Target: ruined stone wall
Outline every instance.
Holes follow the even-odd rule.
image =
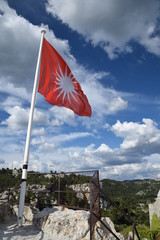
[[[151,226],[153,214],[155,213],[160,221],[160,191],[159,191],[155,202],[153,204],[149,204],[149,214],[150,226]]]

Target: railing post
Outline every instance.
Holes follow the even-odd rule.
[[[8,188],[9,186],[8,191],[8,203],[10,203],[10,198],[11,188],[12,176],[12,172],[10,175],[9,181],[9,185]]]
[[[134,240],[134,235],[135,227],[134,222],[132,226],[133,236],[133,240]]]
[[[60,205],[60,183],[61,185],[60,180],[60,176],[59,174],[58,187],[58,205]]]
[[[140,236],[137,229],[135,223],[134,225],[134,230],[137,236],[138,240],[141,240]]]
[[[100,190],[99,177],[99,171],[97,170],[96,172],[97,178],[98,192],[98,196],[99,194],[98,199],[98,211],[99,215],[98,215],[100,218]]]
[[[93,240],[93,236],[94,238],[93,233],[93,216],[92,201],[92,183],[90,179],[90,240]]]

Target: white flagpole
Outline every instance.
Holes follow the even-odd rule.
[[[44,30],[42,30],[41,33],[41,38],[39,51],[37,63],[35,75],[34,84],[33,88],[32,97],[30,109],[30,113],[28,123],[28,128],[27,133],[25,150],[24,157],[23,167],[22,171],[22,175],[21,186],[19,203],[18,216],[17,222],[18,226],[23,224],[23,216],[25,197],[26,188],[27,172],[29,156],[30,141],[31,135],[32,124],[33,120],[33,116],[35,105],[36,96],[38,79],[39,67],[40,66],[41,54],[42,47],[44,34],[47,32]]]

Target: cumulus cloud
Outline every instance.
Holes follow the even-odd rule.
[[[148,161],[140,164],[139,163],[133,164],[126,164],[118,166],[117,165],[113,166],[108,166],[101,169],[100,174],[102,178],[106,178],[122,180],[126,179],[130,180],[135,179],[142,179],[146,178],[150,179],[151,178],[155,178],[159,176],[160,167],[156,168],[152,165],[152,163]],[[160,158],[160,154],[158,157],[158,161]]]
[[[110,78],[110,73],[106,72],[98,72],[90,71],[77,63],[75,58],[71,55],[68,41],[57,39],[46,25],[47,33],[47,38],[55,47],[69,64],[76,78],[80,83],[84,92],[87,96],[93,111],[93,119],[79,118],[73,114],[73,112],[67,109],[55,107],[49,105],[41,104],[43,98],[38,97],[34,117],[34,121],[35,127],[32,132],[33,136],[31,143],[30,162],[34,170],[51,171],[50,166],[54,166],[55,170],[60,171],[70,171],[80,169],[88,169],[99,168],[103,172],[107,165],[111,173],[115,164],[115,172],[120,172],[121,166],[126,166],[131,163],[138,166],[139,156],[134,159],[128,150],[134,147],[127,148],[123,147],[126,140],[129,144],[130,139],[126,139],[129,134],[119,136],[124,140],[120,148],[114,149],[103,143],[99,146],[91,145],[85,148],[75,147],[78,142],[74,143],[74,147],[66,148],[61,146],[69,142],[83,138],[94,137],[92,133],[94,129],[90,132],[81,125],[82,121],[87,125],[91,122],[98,122],[101,127],[101,118],[108,115],[112,115],[121,110],[126,109],[128,104],[126,94],[103,86],[99,80]],[[5,111],[5,118],[1,123],[0,137],[1,151],[2,158],[5,159],[5,164],[9,164],[12,168],[12,161],[19,168],[20,164],[23,160],[24,149],[25,143],[24,128],[27,129],[29,111],[28,104],[30,100],[34,74],[37,57],[40,38],[41,26],[35,26],[22,17],[17,15],[15,11],[7,6],[7,2],[0,0],[0,9],[1,13],[0,18],[1,33],[4,37],[0,39],[0,45],[1,53],[4,57],[0,59],[0,69],[1,73],[0,82],[0,91],[5,95],[10,94],[0,104],[2,111]],[[57,134],[56,126],[59,130],[64,124],[73,128],[65,130],[65,134]],[[151,137],[154,146],[158,139],[158,135]],[[117,135],[119,130],[116,131],[114,125],[109,128]],[[154,122],[151,127],[155,126],[155,131],[158,131]],[[142,161],[148,161],[144,157]],[[155,154],[153,150],[149,153]],[[93,44],[98,44],[98,40]],[[147,155],[143,154],[143,157]]]
[[[142,123],[132,122],[125,122],[121,123],[120,121],[111,126],[107,125],[107,129],[111,130],[117,136],[122,138],[122,144],[120,144],[119,148],[111,148],[107,145],[103,143],[97,149],[93,143],[87,147],[82,151],[78,153],[78,152],[68,155],[73,162],[79,159],[81,164],[79,166],[80,169],[100,169],[101,173],[101,176],[104,176],[107,171],[107,177],[121,179],[144,178],[158,176],[160,170],[160,166],[159,162],[160,158],[160,131],[157,125],[153,120],[149,119],[142,119]]]
[[[105,87],[101,84],[99,80],[102,79],[106,78],[106,79],[110,77],[110,73],[106,72],[99,72],[95,73],[93,72],[89,72],[82,66],[75,68],[74,73],[75,77],[80,80],[81,85],[83,90],[87,96],[90,104],[94,113],[99,116],[97,118],[101,116],[114,114],[127,108],[128,104],[127,100],[128,96],[124,93],[123,92],[119,92],[113,89]]]
[[[7,111],[10,116],[4,121],[1,122],[1,125],[7,125],[9,129],[16,130],[22,130],[26,129],[28,123],[29,115],[29,109],[25,109],[18,106],[14,106],[16,107],[10,108]],[[34,124],[40,125],[42,124],[46,125],[49,124],[49,115],[47,116],[48,115],[44,112],[38,111],[40,110],[35,109],[34,116],[33,120]]]
[[[38,136],[32,139],[31,144],[34,145],[39,145],[40,147],[41,150],[45,144],[45,147],[46,149],[48,145],[49,149],[52,145],[53,143],[53,147],[61,143],[70,141],[80,138],[84,138],[92,135],[91,133],[87,132],[72,132],[74,133],[64,134],[60,134],[48,137],[47,135],[47,137],[43,136],[40,137]]]
[[[4,101],[1,102],[0,105],[1,108],[6,110],[7,112],[7,109],[12,108],[10,107],[20,106],[21,108],[22,102],[20,102],[18,98],[10,96],[7,96],[6,100],[5,98]]]
[[[22,98],[26,97],[26,92],[20,91],[14,88],[25,88],[31,90],[33,85],[35,71],[38,53],[40,41],[40,32],[43,27],[47,30],[47,36],[48,40],[52,40],[59,52],[68,55],[70,49],[67,40],[56,39],[52,31],[49,30],[48,26],[38,26],[32,24],[24,18],[22,16],[18,16],[15,10],[11,9],[8,5],[6,1],[0,0],[0,20],[1,36],[4,36],[0,40],[0,47],[1,51],[0,66],[1,76],[0,80],[2,83],[2,87],[0,87],[0,91],[8,91],[12,92],[13,95],[16,90],[16,94],[20,94]],[[5,89],[1,88],[5,85],[3,83],[7,81],[8,87]],[[72,58],[72,56],[69,57]]]
[[[70,109],[58,107],[56,106],[52,108],[49,109],[51,117],[55,118],[54,119],[52,122],[52,125],[55,126],[60,126],[64,124],[65,123],[66,123],[71,126],[76,126],[77,124],[75,118],[75,114]]]
[[[38,135],[43,136],[45,134],[45,130],[43,126],[42,128],[37,129],[33,129],[32,134],[32,135],[36,135],[34,136]]]
[[[80,0],[76,1],[72,0],[67,5],[64,0],[48,0],[46,7],[47,12],[60,19],[63,23],[68,25],[72,29],[83,35],[87,41],[91,41],[94,46],[100,45],[107,53],[111,60],[116,57],[121,53],[125,53],[134,51],[129,41],[135,41],[137,42],[146,48],[146,50],[159,56],[160,56],[160,41],[159,37],[155,33],[157,29],[158,21],[159,14],[160,2],[156,0],[151,1],[149,0],[141,0],[141,3],[137,0],[134,1],[130,0],[121,0],[123,1],[109,0],[108,1],[102,0],[99,4],[99,0],[90,0],[86,2],[85,0]]]
[[[0,66],[1,75],[0,80],[0,91],[2,92],[24,100],[25,101],[30,101],[37,59],[40,40],[40,32],[43,26],[35,26],[21,16],[18,16],[15,10],[11,9],[5,1],[1,0],[0,8],[1,12],[0,19],[1,35],[4,37],[0,39],[0,47],[1,51]],[[45,27],[47,31],[46,37],[54,46],[70,66],[76,78],[81,85],[84,92],[87,96],[92,106],[93,113],[100,114],[113,114],[121,110],[124,110],[127,106],[127,100],[123,98],[123,94],[104,87],[99,81],[99,79],[105,78],[110,76],[108,72],[96,72],[87,70],[84,66],[79,65],[74,57],[70,52],[70,47],[68,41],[56,38],[51,30],[46,25]],[[68,113],[65,122],[71,125],[76,125],[73,117],[68,117]],[[63,121],[59,117],[54,120],[52,125],[61,125]],[[65,110],[59,110],[64,116]],[[53,110],[54,115],[57,110]],[[39,97],[37,103],[39,105]]]
[[[124,138],[123,142],[121,145],[121,149],[130,150],[137,148],[138,152],[142,154],[143,156],[143,153],[146,154],[148,153],[149,155],[155,152],[159,152],[160,143],[160,131],[157,127],[157,125],[153,120],[143,118],[145,119],[142,119],[143,124],[131,122],[125,122],[121,123],[120,121],[116,121],[118,122],[112,126],[112,130],[116,135],[117,136]]]
[[[122,143],[118,148],[113,148],[104,143],[102,143],[98,146],[91,144],[87,147],[62,147],[63,143],[80,138],[85,138],[91,136],[91,134],[87,132],[81,132],[66,134],[59,134],[52,136],[42,135],[44,136],[39,136],[37,131],[35,136],[32,140],[32,146],[34,146],[34,152],[31,152],[30,167],[34,166],[34,170],[43,170],[50,171],[52,167],[54,171],[59,171],[90,170],[96,169],[100,170],[100,174],[101,178],[110,178],[122,180],[125,179],[158,177],[160,169],[160,143],[159,139],[160,131],[156,123],[150,119],[142,119],[142,123],[134,122],[122,122],[118,121],[113,125],[109,127],[109,130],[122,139]],[[22,158],[22,145],[20,150],[18,145],[12,143],[12,140],[10,144],[12,150],[18,153],[14,155],[19,159]],[[8,154],[7,158],[12,158],[11,154],[5,152],[4,156]],[[136,138],[136,144],[131,144],[130,142],[134,141]],[[18,164],[18,161],[14,160],[14,165]],[[44,133],[43,128],[39,131]],[[37,161],[40,163],[36,166]]]
[[[0,79],[1,83],[0,88],[0,92],[2,92],[8,94],[17,98],[21,98],[21,99],[26,100],[28,101],[30,96],[32,95],[30,93],[28,96],[26,89],[23,87],[15,87],[13,84],[13,83],[8,82],[11,80],[9,79],[5,78],[7,79],[1,77]]]
[[[113,114],[119,111],[123,110],[127,108],[127,101],[123,100],[121,96],[118,96],[121,94],[115,90],[107,88],[105,88],[100,84],[96,81],[89,82],[88,80],[85,87],[90,97],[91,107],[92,105],[93,109],[97,114],[98,115],[108,115]],[[98,92],[97,90],[98,88]]]

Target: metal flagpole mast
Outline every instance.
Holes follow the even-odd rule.
[[[33,88],[32,97],[30,109],[30,113],[28,123],[28,127],[26,140],[26,144],[25,149],[23,166],[22,173],[21,186],[19,203],[18,216],[17,222],[18,226],[23,224],[23,217],[24,205],[26,188],[27,172],[29,156],[30,141],[31,135],[32,124],[33,120],[33,116],[35,105],[36,96],[38,79],[39,67],[40,66],[41,54],[42,47],[44,34],[47,32],[44,30],[42,30],[41,33],[41,38],[39,51],[37,63],[35,75],[34,84]]]

